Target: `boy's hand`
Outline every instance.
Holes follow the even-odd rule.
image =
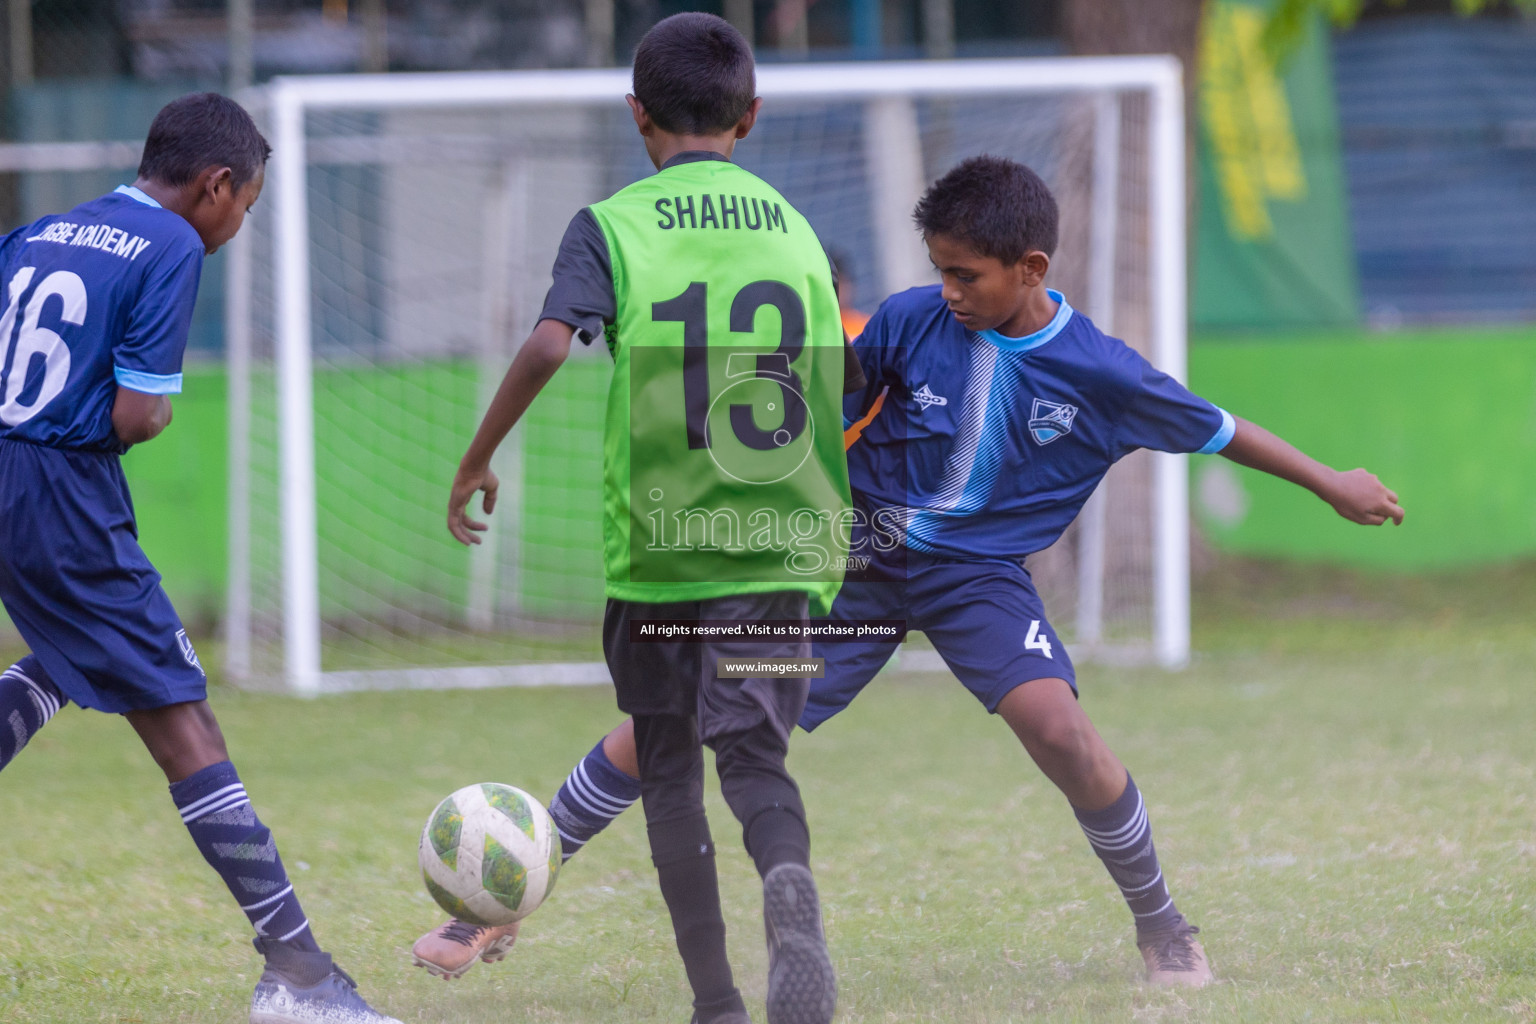
[[[478,545],[482,540],[477,534],[486,530],[488,524],[470,518],[466,508],[477,491],[485,492],[482,504],[484,515],[493,513],[500,481],[491,469],[470,470],[461,465],[456,473],[449,500],[447,525],[450,533],[460,542],[466,545]]]
[[[544,319],[539,321],[509,368],[456,472],[449,500],[447,526],[454,538],[466,545],[482,543],[476,534],[487,530],[487,524],[469,518],[467,508],[476,491],[484,491],[483,510],[486,515],[493,513],[500,481],[488,466],[498,446],[568,355],[574,328],[557,320]]]
[[[1404,510],[1397,504],[1398,496],[1379,481],[1375,475],[1361,467],[1347,472],[1337,472],[1324,497],[1341,516],[1353,522],[1365,525],[1381,525],[1389,519],[1399,526],[1404,518]]]

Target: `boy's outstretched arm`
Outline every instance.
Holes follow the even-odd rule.
[[[476,534],[488,528],[485,523],[471,519],[467,513],[468,504],[476,491],[484,491],[483,508],[486,515],[493,513],[499,481],[490,468],[490,461],[496,449],[544,386],[567,358],[574,329],[560,321],[545,319],[539,322],[514,359],[488,409],[455,475],[448,505],[448,529],[455,538],[466,545],[482,543]]]
[[[1310,490],[1350,521],[1366,525],[1381,525],[1389,519],[1399,525],[1403,520],[1405,511],[1397,504],[1398,496],[1379,481],[1375,475],[1362,468],[1341,472],[1319,462],[1263,428],[1240,418],[1235,418],[1236,428],[1232,440],[1219,453],[1239,464],[1269,473]]]

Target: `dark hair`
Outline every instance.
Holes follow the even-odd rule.
[[[717,15],[688,11],[661,20],[644,35],[635,52],[632,91],[658,128],[676,134],[709,135],[727,131],[745,115],[755,97],[755,66],[750,46],[738,30]]]
[[[176,187],[188,184],[207,168],[228,166],[232,170],[233,185],[238,190],[261,172],[272,150],[247,111],[233,100],[211,91],[183,96],[165,105],[157,114],[149,130],[138,171],[139,177]]]
[[[963,241],[980,255],[995,258],[1007,265],[1017,264],[1029,250],[1037,250],[1052,255],[1056,246],[1058,231],[1058,209],[1054,197],[1040,177],[1027,166],[1004,158],[983,155],[964,160],[929,187],[916,206],[912,217],[924,236],[943,235]]]

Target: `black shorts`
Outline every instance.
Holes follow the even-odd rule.
[[[702,741],[746,731],[766,721],[785,741],[805,707],[809,686],[807,678],[758,677],[741,679],[718,679],[716,662],[721,658],[810,658],[810,639],[735,639],[640,641],[632,639],[631,624],[657,620],[808,621],[808,597],[802,592],[772,592],[672,603],[644,603],[609,599],[604,619],[604,654],[616,687],[618,708],[631,715],[696,716]]]

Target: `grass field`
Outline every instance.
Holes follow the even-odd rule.
[[[1146,793],[1161,854],[1181,907],[1200,927],[1220,983],[1195,994],[1147,991],[1124,907],[1058,794],[1028,764],[1013,738],[949,678],[887,678],[791,754],[814,820],[814,854],[841,991],[839,1021],[881,1021],[1536,1021],[1536,567],[1437,577],[1369,576],[1224,562],[1203,575],[1196,598],[1196,664],[1181,675],[1085,667],[1082,700]],[[376,1003],[408,1022],[685,1022],[689,998],[648,859],[641,815],[631,812],[569,866],[509,960],[448,985],[408,966],[409,942],[440,919],[414,869],[418,828],[435,801],[458,785],[490,776],[550,795],[574,760],[617,718],[607,690],[363,694],[305,702],[215,688],[214,702],[255,803],[277,838],[318,934]],[[184,832],[156,770],[122,721],[68,710],[0,778],[0,1020],[8,1022],[239,1022],[259,967],[243,920]],[[728,812],[711,798],[734,959],[760,1022],[765,965],[754,877]]]

